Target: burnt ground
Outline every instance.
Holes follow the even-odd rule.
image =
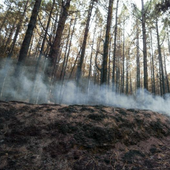
[[[170,170],[170,118],[165,115],[150,111],[133,109],[126,109],[102,106],[100,105],[95,106],[75,105],[70,106],[62,105],[52,105],[48,104],[40,105],[35,105],[19,102],[0,102],[0,169],[3,170],[114,170]]]

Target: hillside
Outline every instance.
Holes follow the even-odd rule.
[[[94,106],[78,105],[55,105],[49,104],[35,105],[19,102],[2,102],[1,100],[0,105],[0,169],[3,170],[58,170],[119,170],[148,170],[155,170],[157,169],[166,170],[170,169],[170,118],[166,115],[146,110],[128,109],[109,107],[98,105]]]

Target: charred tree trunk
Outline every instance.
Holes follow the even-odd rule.
[[[155,82],[155,69],[154,64],[155,66],[154,62],[154,58],[153,49],[153,44],[152,35],[152,31],[151,34],[151,48],[152,54],[151,55],[152,61],[151,65],[152,75],[151,74],[152,80],[152,93],[155,94],[156,94],[156,88],[155,85],[156,87]]]
[[[36,23],[38,14],[40,8],[41,2],[43,0],[36,0],[34,6],[31,17],[30,22],[29,22],[25,37],[24,38],[20,51],[18,59],[17,67],[15,71],[15,75],[18,76],[19,73],[20,75],[20,66],[25,60],[27,56],[28,51],[30,43],[33,33]]]
[[[101,84],[106,84],[107,82],[107,66],[108,54],[110,35],[110,31],[112,18],[113,6],[113,0],[109,0],[109,4],[108,11],[107,21],[106,32],[104,45],[103,56],[102,72],[101,79]]]
[[[88,75],[88,86],[90,85],[91,70],[92,70],[92,57],[93,57],[93,47],[94,47],[95,33],[96,32],[96,24],[95,24],[94,32],[93,32],[93,41],[92,41],[92,45],[91,45],[91,56],[90,56],[89,75]],[[88,88],[90,88],[88,87]]]
[[[166,61],[165,54],[164,52],[164,61],[165,75],[166,85],[167,89],[167,93],[170,93],[169,81],[167,71]]]
[[[82,75],[82,70],[83,62],[85,54],[87,39],[89,30],[89,26],[91,17],[94,4],[94,0],[91,0],[90,3],[88,13],[86,25],[84,36],[82,47],[81,49],[82,49],[80,57],[80,62],[77,67],[77,71],[76,76],[77,86],[79,83],[80,79]]]
[[[62,70],[61,71],[59,80],[61,81],[63,78],[63,74],[64,70],[67,57],[67,53],[69,42],[71,30],[71,28],[72,18],[70,21],[70,25],[68,34],[67,39],[65,51],[63,65],[62,66]]]
[[[136,88],[139,89],[140,87],[140,60],[139,47],[139,32],[138,23],[139,25],[138,21],[138,19],[136,23],[137,25],[137,30],[136,34],[137,42],[137,59],[136,57],[137,71],[136,79],[137,81]]]
[[[109,62],[108,75],[108,85],[110,85],[110,80],[111,66],[111,48],[112,44],[111,46],[112,40],[112,38],[110,38],[110,42],[109,51]]]
[[[60,17],[58,24],[58,25],[54,41],[52,45],[51,50],[49,57],[51,61],[50,62],[50,66],[53,67],[52,71],[50,71],[53,76],[54,76],[56,68],[56,63],[59,55],[60,49],[60,47],[62,35],[64,28],[66,20],[68,16],[68,11],[70,7],[70,4],[71,0],[67,0],[64,4],[64,2],[62,2],[62,9]]]
[[[146,42],[147,44],[146,39],[146,23],[145,25],[146,21],[146,13],[144,7],[144,2],[145,1],[141,0],[142,4],[142,25],[143,39],[143,59],[144,73],[144,87],[147,91],[148,89],[148,80],[147,65],[147,46]]]
[[[130,48],[129,46],[128,53],[126,59],[126,94],[130,93],[129,92],[129,66],[130,52]]]
[[[125,80],[124,76],[125,72],[125,21],[124,19],[123,26],[123,62],[122,75],[122,93],[124,93],[124,84]]]
[[[159,63],[160,77],[160,83],[162,88],[161,91],[161,95],[164,95],[165,93],[165,88],[164,73],[163,67],[162,56],[160,42],[159,32],[158,25],[158,21],[156,17],[156,25],[157,39],[158,49]]]
[[[68,53],[67,53],[65,67],[64,66],[63,80],[64,80],[66,72],[67,64],[68,64],[68,60],[70,53],[71,45],[73,37],[74,31],[75,33],[75,28],[77,20],[77,14],[74,22],[73,30],[72,31],[70,40],[69,45]]]
[[[132,77],[130,73],[130,94],[134,94],[133,93],[132,81]]]
[[[76,65],[78,59],[81,53],[81,49],[80,48],[78,55],[77,53],[76,59],[73,66],[69,76],[69,79],[71,79],[72,75]]]
[[[115,69],[116,63],[115,65],[116,57],[116,48],[117,34],[117,19],[118,15],[117,17],[118,13],[118,10],[119,0],[117,0],[116,11],[115,25],[114,40],[114,45],[113,60],[113,66],[112,81],[112,90],[114,90],[115,76]]]
[[[41,48],[38,59],[36,63],[35,70],[35,74],[33,80],[33,87],[31,92],[30,101],[32,103],[36,102],[33,100],[35,99],[33,95],[35,94],[34,92],[35,90],[36,82],[38,71],[40,64],[40,63],[44,49],[45,44],[47,37],[48,30],[50,25],[51,18],[55,3],[55,0],[53,0],[53,2],[50,12],[48,19],[48,20],[45,32],[42,43]]]

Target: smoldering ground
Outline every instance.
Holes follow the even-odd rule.
[[[14,76],[13,77],[16,64],[16,62],[14,61],[1,60],[0,71],[0,100],[9,101],[13,100],[18,101],[30,102],[30,98],[32,98],[33,103],[39,104],[44,103],[52,103],[67,104],[71,105],[73,104],[96,105],[103,105],[119,107],[126,108],[134,108],[150,110],[163,113],[170,115],[170,94],[166,94],[164,98],[158,96],[154,96],[147,91],[142,89],[138,89],[134,95],[128,95],[117,93],[110,88],[112,87],[106,86],[100,86],[84,78],[81,81],[79,87],[77,87],[76,82],[72,80],[65,80],[64,82],[58,81],[56,83],[52,83],[43,73],[44,64],[40,64],[40,67],[37,74],[35,81],[33,81],[35,73],[35,66],[32,66],[32,64],[28,64],[22,69],[22,73],[18,79],[16,80]],[[13,88],[16,83],[18,88]]]

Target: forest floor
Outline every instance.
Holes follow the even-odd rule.
[[[114,170],[170,170],[170,118],[166,115],[146,110],[128,109],[109,107],[98,105],[94,106],[76,105],[55,105],[51,104],[37,105],[19,102],[6,102],[0,101],[0,169],[3,170]]]

